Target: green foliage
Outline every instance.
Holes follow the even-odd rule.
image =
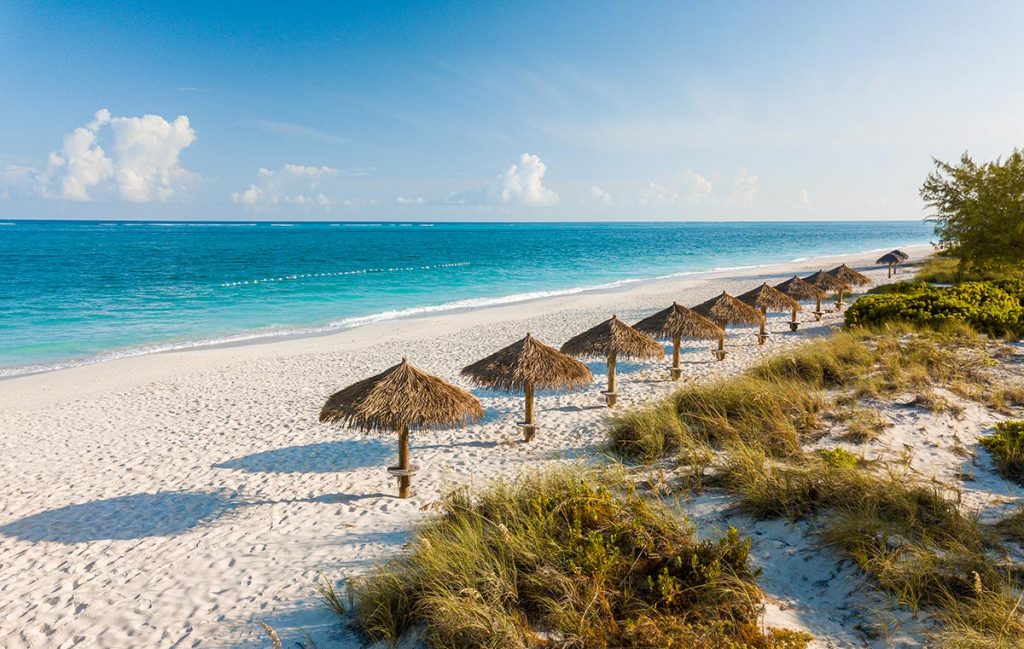
[[[417,531],[408,554],[393,559],[353,585],[356,625],[372,640],[396,644],[412,627],[422,627],[424,640],[433,648],[620,647],[634,648],[673,647],[759,649],[801,649],[810,639],[805,634],[763,629],[757,624],[760,594],[755,582],[757,572],[748,564],[749,542],[732,529],[718,540],[698,540],[686,520],[637,494],[626,480],[564,468],[512,482],[498,482],[474,498],[461,489],[445,497],[443,516]]]
[[[937,329],[959,324],[967,324],[979,332],[997,336],[1020,334],[1024,322],[1024,309],[1018,299],[990,282],[966,282],[952,287],[919,288],[910,292],[896,292],[863,296],[846,311],[845,319],[846,325],[878,326],[894,322],[900,322]]]
[[[933,217],[941,243],[950,247],[950,254],[959,260],[958,272],[962,275],[1011,268],[1019,268],[1024,260],[1024,152],[1016,149],[1006,158],[978,164],[965,152],[957,165],[935,160],[935,170],[929,174],[920,191],[925,203],[936,211]]]
[[[858,457],[846,449],[838,448],[824,449],[819,450],[819,454],[826,465],[830,467],[843,469],[856,468],[858,464]]]
[[[622,457],[643,462],[652,462],[678,453],[692,438],[688,437],[672,404],[666,400],[657,405],[628,410],[613,417],[610,422],[609,433],[612,449]]]
[[[996,424],[994,434],[979,438],[979,443],[993,454],[997,468],[1002,476],[1024,485],[1024,420],[1010,420]]]
[[[924,281],[921,277],[921,272],[914,279],[895,282],[887,284],[881,284],[870,289],[865,293],[869,295],[892,294],[915,294],[929,290],[933,287],[927,282],[932,280]]]

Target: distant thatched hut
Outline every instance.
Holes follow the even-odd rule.
[[[896,267],[905,260],[904,256],[896,253],[899,251],[891,251],[876,260],[876,264],[888,266],[888,272],[887,277],[890,278],[896,273]]]
[[[617,399],[615,378],[616,362],[619,357],[630,359],[656,359],[664,357],[664,349],[655,340],[631,327],[613,315],[611,318],[572,338],[562,345],[560,352],[579,357],[603,357],[607,359],[608,375],[608,386],[605,395],[608,407],[614,407]]]
[[[693,310],[674,302],[671,306],[644,319],[635,324],[634,328],[657,339],[671,339],[673,344],[673,353],[671,375],[673,381],[678,380],[681,374],[680,361],[680,347],[682,338],[715,340],[725,336],[722,327]]]
[[[852,286],[862,286],[870,284],[871,280],[865,275],[851,268],[844,263],[837,267],[826,272],[828,274]],[[842,310],[843,304],[844,291],[839,289],[836,305],[837,310]]]
[[[816,286],[826,292],[834,292],[838,293],[851,290],[852,287],[846,282],[826,273],[822,269],[802,279],[807,282]],[[817,303],[815,314],[816,319],[820,320],[822,313],[821,300],[819,299]]]
[[[817,320],[821,320],[821,300],[827,297],[827,292],[817,286],[813,285],[794,275],[793,277],[775,286],[775,288],[797,301],[812,300],[817,300],[817,307],[815,314]],[[791,331],[797,331],[799,326],[797,315],[797,309],[792,309],[792,319],[789,324]]]
[[[409,498],[412,477],[419,468],[410,464],[409,427],[420,429],[457,426],[482,418],[484,412],[480,402],[468,392],[416,368],[404,357],[401,362],[379,374],[358,382],[333,394],[322,408],[319,418],[321,422],[333,422],[367,431],[394,431],[399,436],[399,461],[397,466],[389,467],[388,472],[398,478],[400,498]]]
[[[794,314],[801,309],[799,302],[783,292],[763,282],[762,285],[737,297],[742,302],[760,310],[762,316],[758,338],[759,345],[763,345],[768,336],[766,325],[768,311],[777,312],[787,312],[792,311]]]
[[[755,308],[743,302],[723,291],[720,295],[694,307],[693,310],[723,327],[723,333],[719,340],[718,348],[713,352],[718,360],[723,360],[726,355],[724,344],[724,328],[730,324],[762,324],[765,316]]]
[[[534,402],[535,390],[560,390],[576,388],[589,384],[593,375],[585,364],[541,342],[528,333],[524,338],[464,368],[461,373],[479,386],[511,392],[523,392],[525,399],[525,420],[520,424],[526,441],[531,441],[537,430],[534,419]]]

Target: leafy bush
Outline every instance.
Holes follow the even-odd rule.
[[[757,623],[761,594],[755,583],[757,572],[748,562],[749,543],[733,529],[717,540],[698,540],[686,520],[637,494],[626,480],[564,468],[512,482],[498,482],[473,499],[463,488],[445,497],[443,515],[416,533],[409,553],[391,560],[354,584],[355,624],[372,640],[397,644],[410,628],[421,628],[426,642],[433,648],[619,647],[635,649],[659,647],[797,649],[807,646],[807,634],[764,629]]]
[[[932,287],[907,293],[890,293],[865,296],[853,304],[847,311],[845,318],[846,325],[878,326],[893,322],[901,322],[939,329],[949,325],[967,324],[979,332],[998,336],[1019,334],[1024,323],[1024,308],[1016,298],[991,283],[981,282],[968,282],[945,288]]]
[[[1002,278],[991,282],[992,285],[1004,291],[1013,297],[1015,297],[1022,306],[1024,306],[1024,278]]]
[[[897,294],[913,294],[923,292],[933,288],[928,282],[921,279],[919,274],[914,280],[906,281],[900,281],[888,284],[881,284],[870,289],[866,293],[869,295],[875,295],[896,293]]]
[[[819,450],[819,454],[826,465],[835,468],[855,468],[858,464],[858,457],[846,449],[840,448],[832,448],[830,449],[823,449]]]
[[[1024,485],[1024,420],[1012,420],[998,423],[995,427],[995,432],[991,435],[981,437],[978,442],[993,454],[997,467],[1001,475]]]

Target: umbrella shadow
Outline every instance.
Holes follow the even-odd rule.
[[[334,473],[383,465],[394,459],[397,452],[395,444],[378,439],[365,439],[332,441],[267,450],[216,464],[214,468],[238,470],[254,473]]]
[[[542,412],[546,411],[561,412],[580,412],[592,410],[607,410],[607,406],[604,404],[599,404],[595,403],[594,405],[584,406],[576,405],[558,406],[560,407],[546,408],[542,409]]]
[[[617,374],[621,374],[633,372],[646,368],[648,364],[638,362],[626,361],[617,361],[616,366],[616,370]],[[603,375],[607,374],[607,365],[605,361],[593,361],[585,363],[594,375]]]
[[[159,492],[135,494],[62,507],[32,515],[0,526],[0,535],[32,542],[48,541],[69,544],[106,540],[130,540],[150,537],[178,535],[212,521],[236,505],[217,492]]]
[[[429,449],[438,449],[459,447],[482,448],[497,448],[502,442],[494,441],[474,440],[465,442],[455,441],[450,443],[438,444],[426,444],[422,445],[418,444],[413,444],[413,451],[420,449],[426,450]]]

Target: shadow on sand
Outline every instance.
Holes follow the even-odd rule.
[[[393,441],[382,439],[370,438],[358,440],[344,440],[273,449],[257,453],[215,464],[214,468],[238,470],[254,473],[332,473],[379,466],[385,466],[397,456],[397,447]]]
[[[49,541],[69,544],[103,540],[128,540],[159,536],[171,536],[183,533],[216,518],[235,505],[216,492],[161,492],[136,494],[68,506],[32,515],[0,526],[0,534],[33,542]]]

